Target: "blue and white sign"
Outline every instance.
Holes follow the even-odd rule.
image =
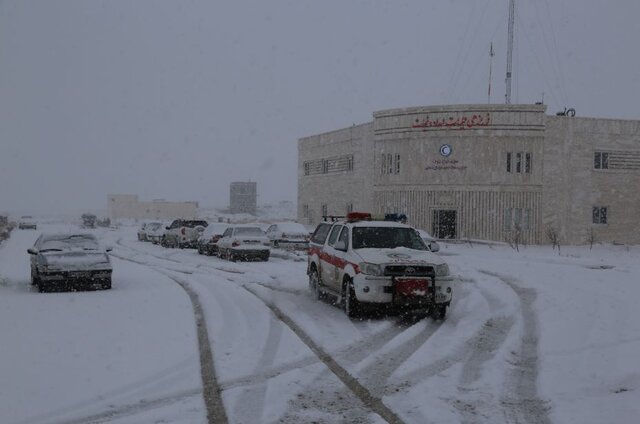
[[[451,155],[452,151],[452,147],[448,144],[445,144],[440,147],[440,154],[445,157],[447,157]]]

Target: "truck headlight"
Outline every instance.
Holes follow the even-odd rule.
[[[377,264],[363,262],[359,264],[360,269],[363,274],[375,276],[379,276],[383,275],[383,271],[381,266]]]
[[[436,276],[448,276],[449,274],[449,268],[447,264],[445,263],[446,264],[442,264],[436,265],[435,270]]]

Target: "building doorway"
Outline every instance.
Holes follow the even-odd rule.
[[[437,209],[432,211],[432,232],[434,237],[441,239],[457,239],[457,210],[445,209]]]

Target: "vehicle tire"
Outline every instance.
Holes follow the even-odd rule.
[[[356,298],[352,284],[351,279],[346,279],[343,283],[343,306],[345,314],[350,318],[358,318],[361,313],[361,306]]]
[[[435,320],[442,320],[445,318],[447,310],[447,306],[445,305],[438,305],[434,306],[431,312],[431,317]]]
[[[324,294],[320,287],[320,281],[319,276],[317,271],[314,266],[309,277],[309,285],[315,300],[320,300],[324,298]]]
[[[38,291],[41,293],[44,293],[48,291],[48,287],[41,281],[43,280],[38,279],[36,284],[37,284]]]
[[[166,236],[162,236],[161,241],[160,239],[160,244],[161,246],[166,248],[167,247],[167,243]]]
[[[232,252],[228,252],[228,257],[230,261],[235,262],[237,261],[237,255]]]
[[[110,278],[109,280],[103,283],[101,287],[104,290],[108,290],[112,288],[112,282]]]

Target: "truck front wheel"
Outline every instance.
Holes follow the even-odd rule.
[[[361,313],[361,306],[355,295],[352,282],[350,279],[344,279],[342,291],[343,307],[346,315],[350,318],[358,318]]]

